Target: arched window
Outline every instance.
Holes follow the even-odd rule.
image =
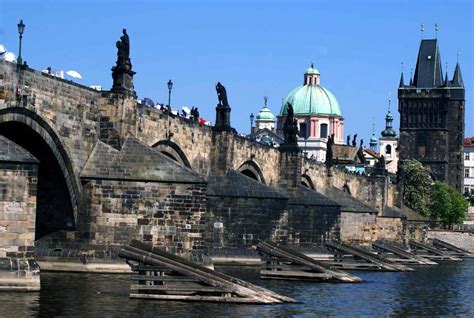
[[[392,148],[392,146],[391,145],[387,145],[385,149],[385,155],[387,156],[391,156]]]
[[[327,138],[328,134],[328,124],[324,123],[320,125],[320,138]]]

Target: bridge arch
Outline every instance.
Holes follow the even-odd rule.
[[[58,230],[70,230],[75,229],[79,204],[82,199],[82,188],[78,177],[74,172],[70,157],[56,132],[46,121],[33,111],[19,107],[11,107],[0,110],[0,134],[6,137],[27,150],[40,161],[38,175],[35,240]]]
[[[314,184],[313,183],[311,179],[307,174],[303,174],[301,177],[301,185],[310,189],[315,190]]]
[[[151,146],[155,148],[161,153],[174,160],[175,161],[180,163],[189,168],[191,168],[191,167],[190,163],[181,147],[175,143],[169,140],[161,140]]]
[[[262,170],[258,164],[258,163],[252,160],[248,160],[243,163],[242,163],[238,169],[238,173],[239,172],[262,183],[266,183],[263,175]]]

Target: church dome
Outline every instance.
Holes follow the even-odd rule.
[[[339,104],[335,96],[328,90],[320,85],[312,84],[308,85],[303,85],[296,88],[288,94],[288,95],[283,101],[282,107],[280,111],[280,115],[287,115],[287,103],[292,104],[295,115],[319,115],[342,116]]]
[[[271,111],[267,106],[264,106],[257,115],[256,118],[259,121],[269,121],[273,122],[275,121],[275,117]]]
[[[320,115],[337,116],[342,117],[339,104],[335,96],[327,89],[320,85],[320,74],[318,70],[314,68],[312,63],[312,65],[306,72],[304,76],[304,85],[299,86],[290,92],[287,97],[283,100],[283,104],[281,109],[279,115],[283,116],[287,114],[287,107],[289,102],[293,106],[294,114],[297,115]]]

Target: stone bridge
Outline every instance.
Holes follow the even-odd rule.
[[[264,145],[238,135],[233,131],[215,129],[178,116],[170,115],[138,103],[133,95],[106,91],[99,91],[28,68],[18,68],[16,64],[0,60],[0,134],[12,143],[9,149],[22,149],[38,160],[37,177],[20,183],[20,165],[11,165],[22,161],[8,152],[0,159],[0,199],[3,209],[0,213],[0,229],[10,235],[0,243],[9,254],[31,251],[34,244],[52,247],[53,242],[87,245],[102,248],[125,243],[134,238],[157,243],[178,251],[215,246],[248,246],[266,238],[292,243],[319,243],[332,237],[368,242],[381,234],[401,237],[403,225],[400,218],[386,216],[386,206],[395,206],[397,192],[386,176],[358,176],[335,170],[328,171],[324,165],[305,160],[299,151],[286,151]],[[18,208],[22,202],[36,203],[34,216]],[[15,188],[29,187],[23,196],[8,195]],[[16,213],[25,213],[21,218],[12,216]]]

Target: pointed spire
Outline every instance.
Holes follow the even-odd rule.
[[[264,106],[267,107],[268,97],[266,96],[264,96]]]
[[[448,73],[448,62],[446,62],[445,71],[445,75],[444,86],[447,87],[449,86]]]
[[[454,73],[452,83],[451,81],[451,86],[458,87],[464,87],[463,79],[462,76],[459,61],[456,65]]]
[[[403,62],[401,62],[401,75],[400,80],[399,87],[403,87],[405,86],[404,83],[403,68]]]
[[[411,68],[410,77],[410,79],[409,86],[413,86],[413,68]]]

